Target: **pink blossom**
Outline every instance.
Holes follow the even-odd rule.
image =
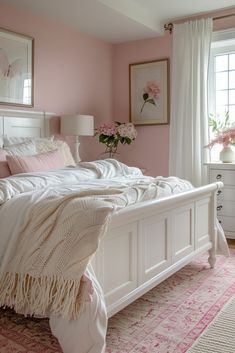
[[[123,124],[119,125],[117,129],[120,136],[122,137],[126,137],[132,140],[134,140],[137,136],[137,132],[133,124],[131,123],[125,123],[127,124]]]
[[[225,147],[231,144],[234,144],[235,142],[235,126],[232,127],[224,131],[209,143],[206,147],[212,148],[215,144],[223,144]]]
[[[97,130],[98,133],[101,134],[108,136],[116,135],[117,133],[117,127],[115,123],[113,122],[111,123],[105,123],[101,124],[99,128]]]
[[[150,80],[152,81],[147,81],[146,86],[144,88],[144,92],[149,94],[149,96],[155,99],[159,99],[160,88],[159,87],[154,80]]]

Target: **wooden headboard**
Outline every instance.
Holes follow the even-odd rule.
[[[0,109],[0,133],[12,137],[42,137],[49,136],[49,119],[56,114],[51,113],[31,111]]]

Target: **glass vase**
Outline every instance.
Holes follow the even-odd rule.
[[[100,158],[103,159],[111,158],[114,159],[119,160],[118,155],[120,154],[117,152],[117,148],[116,148],[112,146],[107,146],[106,150],[100,155]]]

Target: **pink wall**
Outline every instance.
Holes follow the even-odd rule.
[[[104,120],[112,120],[112,46],[105,42],[91,37],[57,23],[32,14],[26,11],[21,11],[13,7],[0,3],[0,21],[1,27],[31,36],[35,39],[34,68],[34,110],[42,110],[53,112],[57,115],[74,113],[89,114],[94,115],[97,123]],[[81,147],[81,156],[85,159],[95,159],[102,150],[102,146],[93,137],[83,138],[83,143]],[[52,129],[58,131],[58,121],[55,120],[52,124]]]
[[[114,46],[113,81],[113,96],[114,118],[119,121],[128,121],[129,117],[129,77],[128,72],[129,64],[144,61],[156,60],[168,57],[171,64],[172,48],[172,37],[168,32],[162,37],[157,37],[153,39],[136,41]],[[128,164],[139,166],[146,169],[146,174],[153,175],[168,175],[169,151],[169,125],[153,125],[151,126],[141,126],[137,127],[138,132],[138,136],[135,142],[129,146],[123,146],[119,149],[122,153],[122,160]],[[235,17],[231,17],[223,20],[214,21],[214,29],[218,30],[235,27]],[[235,8],[228,11],[223,11],[211,14],[212,17],[219,16],[230,13],[234,13]]]
[[[168,33],[163,36],[152,39],[136,41],[122,44],[114,46],[113,79],[113,96],[114,118],[118,121],[129,121],[129,63],[133,63],[152,60],[167,58],[171,57],[172,38]],[[137,126],[138,137],[130,146],[122,146],[120,150],[122,154],[122,160],[128,164],[139,166],[146,169],[146,174],[153,175],[168,175],[168,153],[169,131],[169,125],[153,125],[151,126]]]

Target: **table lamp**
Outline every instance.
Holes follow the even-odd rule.
[[[80,143],[79,140],[79,136],[93,136],[94,134],[94,117],[90,115],[68,115],[66,116],[62,116],[61,119],[61,134],[67,136],[74,136],[76,137],[75,142],[75,162],[77,163],[81,161],[81,159],[79,155],[79,147]]]

